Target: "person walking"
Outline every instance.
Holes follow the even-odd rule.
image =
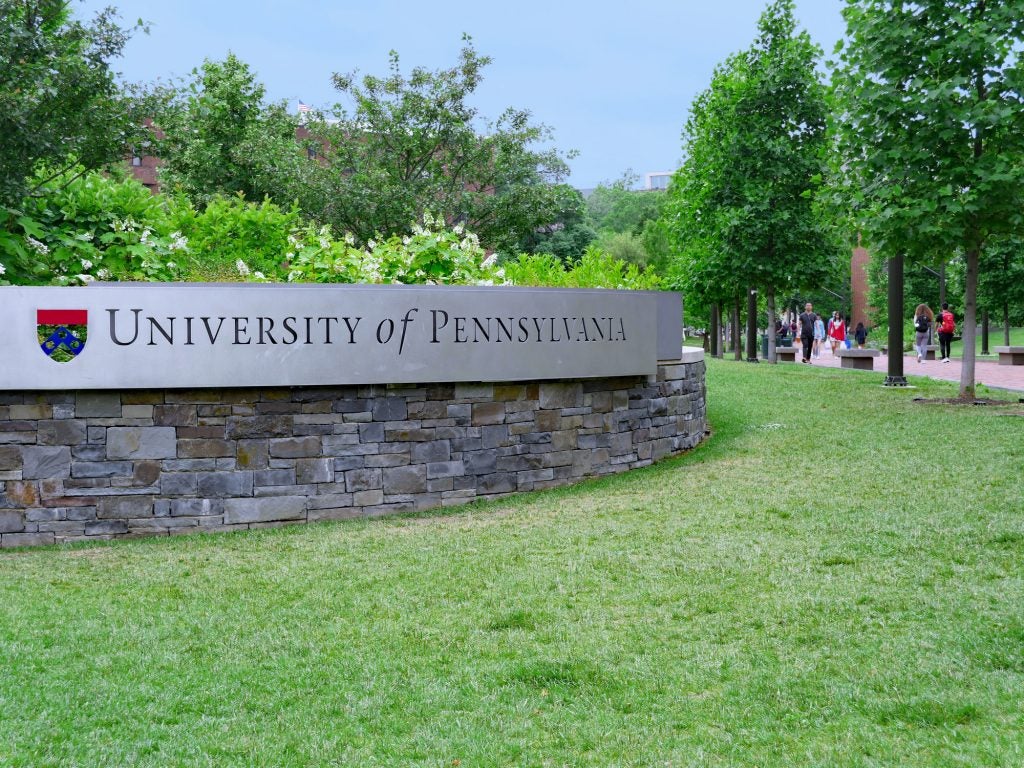
[[[814,314],[812,304],[808,302],[805,305],[804,312],[799,315],[797,324],[799,329],[802,349],[802,362],[806,364],[811,364],[811,355],[814,343],[814,336],[815,322],[818,317]]]
[[[943,363],[950,363],[950,358],[951,344],[955,330],[955,318],[947,302],[943,302],[938,330],[941,358]]]
[[[825,336],[825,327],[820,315],[815,314],[814,332],[813,353],[813,358],[819,358],[821,353],[821,346]]]
[[[914,314],[915,342],[915,348],[917,351],[917,362],[920,363],[927,357],[927,348],[931,330],[934,319],[934,314],[927,304],[922,303],[917,306]]]
[[[834,311],[829,324],[828,333],[829,338],[833,355],[835,355],[838,348],[845,345],[846,336],[845,323],[842,316],[838,311]]]
[[[862,321],[858,323],[855,329],[854,335],[859,349],[863,349],[865,345],[868,332]]]

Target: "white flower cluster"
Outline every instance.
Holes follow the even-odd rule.
[[[134,232],[138,224],[130,217],[122,220],[118,219],[114,220],[112,225],[115,232]]]
[[[49,252],[49,248],[43,243],[30,236],[26,236],[26,240],[28,244],[34,251],[40,255],[47,255]]]
[[[236,268],[238,272],[242,277],[246,277],[250,275],[250,269],[241,258],[236,261]]]
[[[170,234],[171,241],[168,247],[170,251],[181,250],[185,250],[188,245],[188,239],[178,231],[175,231]]]
[[[0,262],[0,275],[2,275],[6,273],[6,269],[4,265]]]
[[[383,279],[382,269],[383,265],[382,259],[371,252],[367,252],[363,260],[361,267],[361,271],[367,282],[374,283],[381,283]]]

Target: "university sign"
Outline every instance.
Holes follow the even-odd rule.
[[[495,381],[580,378],[654,373],[658,359],[678,358],[681,336],[681,315],[678,295],[652,292],[474,287],[107,284],[82,288],[0,288],[0,321],[5,332],[0,347],[0,390],[175,388]]]

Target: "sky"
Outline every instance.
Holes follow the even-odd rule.
[[[249,65],[266,88],[267,99],[328,109],[343,97],[331,86],[332,73],[386,74],[389,51],[398,51],[404,73],[419,65],[433,70],[454,65],[465,33],[471,35],[477,51],[494,59],[470,103],[485,117],[495,119],[508,107],[529,109],[535,120],[552,127],[559,150],[577,150],[568,182],[581,189],[618,179],[629,169],[638,174],[675,170],[682,154],[680,134],[693,98],[708,85],[714,67],[732,53],[748,48],[755,36],[757,20],[768,0],[592,0],[520,0],[514,3],[402,0],[291,0],[75,0],[75,14],[87,18],[106,5],[117,7],[124,25],[140,18],[150,24],[149,35],[137,33],[113,67],[126,81],[143,82],[186,77],[206,59],[222,60],[230,50]],[[829,57],[843,33],[842,0],[796,0],[797,20]]]

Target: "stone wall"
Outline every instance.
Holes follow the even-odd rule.
[[[0,393],[0,546],[7,547],[130,536],[230,530],[420,510],[555,486],[638,467],[697,446],[705,432],[704,355],[698,351],[659,366],[657,376],[530,383],[184,391]]]

